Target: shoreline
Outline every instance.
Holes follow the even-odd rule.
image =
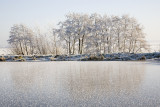
[[[105,54],[90,54],[74,55],[69,55],[71,56],[67,55],[0,55],[0,62],[39,62],[56,61],[138,61],[153,60],[160,61],[160,52],[156,52],[154,53],[136,53],[138,54],[130,53],[121,53]]]

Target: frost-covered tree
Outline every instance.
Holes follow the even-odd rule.
[[[34,44],[33,40],[34,42],[34,38],[33,34],[34,35],[32,30],[26,27],[25,25],[21,24],[19,25],[15,25],[11,28],[10,35],[8,42],[10,44],[12,48],[14,53],[19,54],[26,55],[33,54],[34,50]]]
[[[96,53],[102,54],[111,53],[130,52],[128,53],[135,52],[141,52],[142,48],[146,50],[146,45],[145,38],[142,27],[141,26],[134,18],[127,16],[129,15],[117,16],[107,16],[105,15],[103,16],[95,13],[90,15],[84,14],[80,14],[72,13],[74,14],[69,14],[66,16],[66,20],[62,22],[59,24],[60,26],[58,30],[59,32],[59,36],[63,42],[64,40],[66,44],[65,44],[67,51],[68,54],[75,54],[76,51],[78,54],[87,53]]]
[[[74,54],[76,53],[76,49],[77,47],[77,52],[78,54],[82,54],[84,49],[85,40],[87,35],[88,35],[89,31],[89,24],[90,24],[88,15],[84,14],[83,15],[79,14],[72,13],[74,14],[70,14],[66,15],[66,18],[68,18],[64,21],[59,23],[59,28],[58,30],[60,39],[63,41],[64,40],[66,44],[65,44],[67,51],[68,54]]]
[[[99,54],[122,53],[133,53],[144,52],[144,50],[148,50],[148,46],[146,41],[145,38],[145,34],[143,31],[143,27],[138,23],[136,19],[127,15],[119,16],[112,16],[102,15],[95,13],[90,15],[88,14],[84,14],[72,13],[67,15],[66,14],[66,19],[63,21],[59,22],[58,26],[59,27],[55,28],[50,27],[50,30],[47,31],[42,33],[40,29],[34,30],[34,32],[30,29],[24,25],[15,25],[11,28],[10,37],[8,41],[11,45],[13,48],[15,53],[18,54],[26,55],[33,54],[55,54],[53,55],[62,54],[69,54],[67,55],[76,54]]]

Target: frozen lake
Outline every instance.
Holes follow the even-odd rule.
[[[10,106],[14,107],[21,106],[60,106],[75,107],[79,106],[84,107],[114,106],[129,106],[133,107],[140,106],[149,106],[153,107],[156,106],[160,106],[160,64],[156,63],[142,62],[107,62],[103,61],[99,62],[98,61],[92,62],[85,62],[72,61],[68,62],[1,62],[0,65],[0,106]]]

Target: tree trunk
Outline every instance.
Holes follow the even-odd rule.
[[[79,47],[78,54],[80,54],[81,46],[81,40],[79,38]]]

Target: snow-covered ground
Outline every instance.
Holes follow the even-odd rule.
[[[12,54],[11,50],[8,48],[0,48],[0,55],[7,55]]]
[[[106,55],[101,54],[93,55],[89,54],[77,55],[70,55],[72,56],[64,55],[55,55],[57,56],[51,55],[32,55],[26,56],[10,55],[1,55],[0,57],[0,61],[9,61],[7,62],[14,61],[29,61],[27,62],[34,61],[129,61],[146,60],[155,60],[160,61],[160,53],[144,53],[140,54],[126,53],[116,53],[114,54],[104,54]]]

